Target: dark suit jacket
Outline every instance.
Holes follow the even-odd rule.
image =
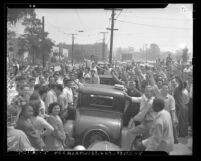
[[[124,120],[123,124],[124,126],[128,126],[128,124],[131,118],[135,116],[139,111],[140,107],[140,104],[138,103],[132,102],[128,107],[124,115]],[[132,92],[129,88],[127,92],[127,93],[129,96],[136,97],[141,97],[141,92],[140,92],[136,89],[133,91]]]

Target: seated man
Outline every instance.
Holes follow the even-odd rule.
[[[169,154],[173,149],[174,142],[173,131],[172,122],[171,117],[169,112],[164,109],[165,105],[164,100],[162,99],[157,99],[154,99],[152,107],[153,111],[157,113],[156,117],[154,120],[153,126],[151,130],[151,136],[136,145],[136,149],[144,149],[141,147],[144,147],[145,151],[164,151],[168,153]]]

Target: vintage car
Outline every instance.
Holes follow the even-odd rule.
[[[127,100],[125,98],[124,94],[124,90],[120,88],[115,88],[115,86],[105,85],[91,85],[93,84],[87,85],[87,84],[82,86],[79,90],[78,101],[76,109],[76,114],[74,124],[74,129],[73,133],[75,140],[75,145],[82,145],[87,148],[93,143],[100,141],[108,141],[116,145],[121,146],[121,141],[123,125],[123,114],[125,109],[128,104]]]

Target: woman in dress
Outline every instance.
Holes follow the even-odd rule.
[[[54,130],[54,129],[45,119],[40,116],[40,105],[41,103],[39,99],[38,100],[34,100],[30,101],[30,104],[33,108],[33,116],[31,117],[31,121],[33,125],[38,132],[40,134],[44,141],[45,139],[45,137],[51,134]]]
[[[54,102],[49,105],[48,110],[49,118],[48,116],[47,120],[54,128],[54,132],[49,135],[45,137],[45,141],[47,149],[47,150],[52,151],[57,151],[64,150],[65,142],[66,137],[63,125],[61,118],[60,119],[59,115],[61,108],[60,104],[56,103],[58,102]]]
[[[31,105],[29,104],[27,104],[22,106],[21,112],[19,116],[19,118],[16,123],[16,129],[22,130],[27,136],[32,146],[37,150],[43,150],[45,149],[45,145],[43,140],[39,133],[38,134],[38,130],[36,130],[31,121],[31,117],[33,116],[33,109]]]

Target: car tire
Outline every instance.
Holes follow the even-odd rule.
[[[109,136],[105,133],[102,131],[95,130],[90,132],[83,138],[83,143],[84,147],[88,148],[90,145],[96,143],[94,142],[103,141],[110,141]]]

